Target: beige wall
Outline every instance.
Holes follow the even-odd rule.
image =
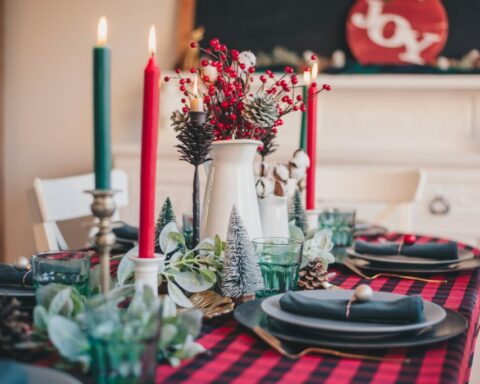
[[[92,171],[92,120],[91,49],[95,41],[97,20],[100,16],[106,15],[109,22],[109,44],[112,49],[112,120],[113,139],[116,143],[140,138],[142,76],[143,68],[146,62],[148,27],[153,23],[157,28],[159,61],[162,68],[172,68],[174,57],[176,0],[112,0],[108,1],[88,0],[5,0],[4,25],[5,48],[4,53],[4,107],[5,111],[2,153],[5,163],[3,188],[5,215],[5,256],[11,260],[20,255],[30,255],[34,249],[33,237],[25,192],[31,185],[35,177],[58,177]]]

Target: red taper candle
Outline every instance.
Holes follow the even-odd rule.
[[[315,203],[316,195],[315,191],[316,187],[316,179],[315,175],[316,171],[316,145],[317,117],[317,86],[315,82],[312,82],[308,89],[307,116],[307,153],[310,159],[310,165],[307,170],[306,181],[306,209],[309,210],[315,209]]]
[[[139,248],[139,258],[154,258],[155,210],[156,174],[157,154],[158,128],[159,96],[159,83],[160,71],[155,59],[155,48],[156,44],[155,29],[152,25],[150,30],[149,41],[149,46],[150,58],[144,72],[144,90],[142,136],[141,163],[140,198]]]

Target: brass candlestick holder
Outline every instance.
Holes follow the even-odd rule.
[[[110,252],[115,243],[116,238],[112,230],[112,218],[116,209],[116,205],[113,197],[116,191],[110,190],[93,190],[91,191],[85,191],[93,196],[93,202],[91,205],[91,210],[93,214],[98,220],[98,231],[95,236],[95,242],[100,261],[100,275],[101,293],[107,293],[110,289]]]

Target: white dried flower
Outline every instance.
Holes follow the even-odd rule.
[[[248,67],[254,67],[256,64],[256,56],[250,51],[242,51],[239,55],[238,61],[240,64],[244,64]]]
[[[304,178],[306,174],[306,167],[302,166],[299,167],[295,166],[291,166],[290,169],[290,177],[297,180],[300,180]]]
[[[322,263],[325,269],[327,269],[329,264],[335,261],[334,257],[331,252],[334,245],[332,241],[332,234],[331,230],[321,230],[316,232],[313,238],[306,241],[304,247],[304,255],[309,261],[313,261],[319,259]]]
[[[274,171],[274,176],[275,178],[284,182],[288,182],[287,181],[289,177],[289,171],[287,166],[283,164],[278,164],[280,165],[275,166]]]
[[[257,196],[261,198],[263,198],[272,194],[274,186],[271,180],[264,177],[260,177],[257,182],[256,185]]]
[[[304,167],[308,168],[310,164],[310,160],[309,157],[306,152],[300,149],[294,153],[293,158],[291,161],[292,165],[293,163],[297,168]]]
[[[209,81],[207,82],[212,83],[216,82],[218,75],[218,71],[215,67],[208,65],[205,67],[201,68],[202,75],[205,77],[206,76],[208,77]]]

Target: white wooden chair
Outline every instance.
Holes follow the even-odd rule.
[[[348,204],[354,207],[358,205],[379,204],[384,206],[371,221],[375,224],[385,224],[385,220],[390,219],[395,212],[399,212],[398,221],[395,229],[406,232],[411,231],[412,227],[413,206],[414,202],[419,200],[423,192],[426,180],[425,174],[419,170],[370,170],[349,168],[345,169],[339,168],[319,168],[317,172],[317,201],[319,206],[339,204],[343,205]]]
[[[33,223],[33,229],[37,251],[56,250],[65,250],[69,248],[57,224],[58,222],[92,216],[90,208],[93,197],[84,191],[94,189],[94,173],[54,179],[45,179],[35,178],[33,188],[28,192]],[[117,208],[114,219],[119,220],[119,209],[128,205],[128,181],[127,174],[122,170],[113,170],[111,174],[112,189],[120,191],[114,195]]]

